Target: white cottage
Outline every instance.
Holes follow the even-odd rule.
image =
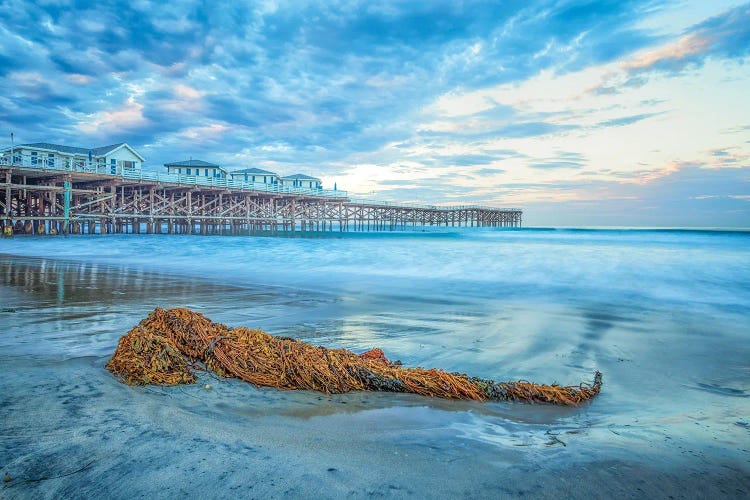
[[[73,170],[107,166],[111,173],[120,173],[123,169],[130,170],[140,170],[145,159],[130,146],[126,143],[120,143],[107,146],[88,148],[68,146],[48,143],[30,143],[17,145],[12,148],[5,148],[2,153],[10,153],[13,148],[14,163],[20,163],[31,166],[37,166],[41,168],[64,168]]]
[[[175,174],[209,178],[213,178],[222,179],[227,178],[227,170],[215,164],[200,160],[195,160],[194,159],[164,164],[170,174]]]
[[[272,172],[258,168],[247,168],[230,172],[232,180],[255,183],[261,183],[269,185],[276,185],[280,184],[280,177],[276,174]]]
[[[322,189],[321,179],[302,174],[296,174],[283,177],[282,178],[282,185],[285,187],[289,187],[313,189]]]

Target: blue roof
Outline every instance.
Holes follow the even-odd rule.
[[[89,151],[91,151],[93,155],[102,156],[112,150],[116,149],[125,144],[126,143],[120,143],[112,145],[93,148],[86,148],[60,145],[49,143],[30,143],[26,144],[21,144],[17,146],[17,148],[44,149],[51,150],[63,153],[88,155]]]
[[[217,168],[221,168],[219,165],[210,163],[202,160],[192,160],[187,160],[176,162],[165,163],[164,165],[168,167],[202,167]]]
[[[124,145],[128,145],[125,143],[119,143],[111,145],[91,148],[87,148],[61,145],[50,143],[28,143],[26,144],[20,144],[14,147],[17,148],[22,148],[48,150],[68,154],[75,154],[87,156],[90,151],[93,156],[101,157],[114,150],[119,148]],[[128,146],[142,161],[146,161],[137,152]],[[12,149],[9,147],[4,149],[4,151]]]
[[[245,168],[247,169],[235,170],[237,171],[232,171],[231,174],[253,174],[270,175],[277,176],[277,174],[269,171],[258,168]]]
[[[294,175],[285,176],[281,179],[288,179],[307,180],[320,180],[320,179],[303,174],[292,174]]]

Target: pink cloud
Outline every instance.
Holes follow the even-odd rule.
[[[680,62],[687,58],[707,51],[710,47],[711,43],[710,39],[695,35],[689,35],[681,38],[675,42],[661,47],[643,52],[639,54],[634,58],[625,62],[620,66],[626,71],[635,71],[649,69],[663,63]]]

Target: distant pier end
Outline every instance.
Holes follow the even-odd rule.
[[[6,236],[14,233],[39,234],[149,233],[188,234],[242,234],[259,231],[383,231],[436,226],[474,227],[521,227],[523,210],[516,208],[497,208],[471,205],[446,207],[351,199],[345,191],[248,182],[222,177],[201,177],[148,171],[129,167],[128,161],[107,163],[94,161],[91,157],[75,163],[49,163],[41,158],[27,158],[19,155],[0,157],[0,223]]]

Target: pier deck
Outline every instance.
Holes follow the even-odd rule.
[[[41,163],[31,165],[27,158],[17,158],[13,161],[6,157],[0,160],[0,225],[17,233],[37,234],[126,233],[244,234],[260,231],[382,231],[434,226],[479,227],[521,227],[522,210],[518,208],[499,208],[470,205],[452,207],[407,204],[351,199],[346,191],[282,187],[213,178],[200,178],[137,170],[111,170],[105,165],[54,166]]]

